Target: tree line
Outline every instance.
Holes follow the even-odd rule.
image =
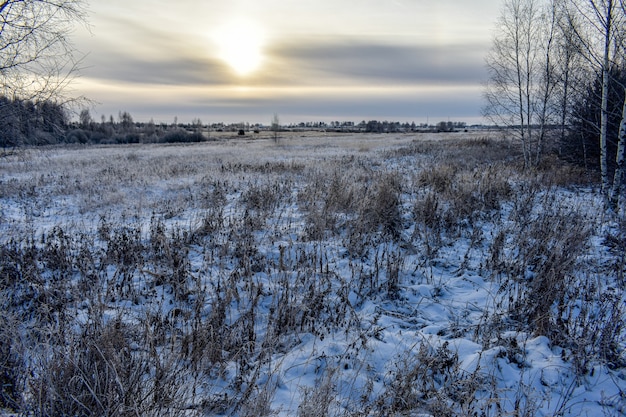
[[[128,111],[120,111],[117,117],[101,115],[100,120],[95,120],[88,109],[81,110],[76,121],[72,121],[66,106],[53,100],[36,101],[28,99],[10,99],[0,95],[0,147],[5,148],[59,144],[66,143],[93,144],[160,143],[200,142],[211,139],[209,132],[237,131],[244,132],[252,130],[257,133],[264,128],[276,133],[283,129],[278,120],[273,120],[268,128],[259,124],[239,123],[228,125],[223,123],[203,124],[201,120],[196,118],[190,123],[179,123],[175,120],[172,124],[149,122],[136,122]],[[352,122],[323,122],[306,124],[302,123],[289,125],[283,128],[288,130],[293,128],[320,129],[332,129],[351,132],[386,133],[421,131],[449,132],[466,128],[465,122],[442,121],[434,125],[371,120],[356,124]]]
[[[599,171],[603,193],[610,207],[616,207],[624,181],[624,145],[626,133],[626,68],[625,64],[626,6],[624,0],[504,0],[491,50],[486,59],[489,75],[485,88],[485,116],[495,124],[504,127],[520,140],[523,150],[524,165],[529,168],[540,166],[546,152],[557,151],[563,157]]]
[[[208,139],[202,134],[202,121],[196,120],[190,124],[157,124],[151,121],[146,123],[135,122],[128,111],[120,111],[117,120],[112,114],[108,119],[102,116],[100,122],[93,120],[88,110],[84,109],[80,112],[78,122],[72,122],[66,106],[55,101],[49,100],[38,101],[15,99],[0,96],[0,147],[7,148],[22,146],[35,146],[68,143],[93,144],[158,143],[198,142]]]

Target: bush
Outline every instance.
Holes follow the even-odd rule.
[[[19,338],[17,325],[14,317],[10,317],[8,313],[2,311],[0,314],[0,409],[4,408],[14,410],[18,410],[22,402],[21,395],[23,389],[23,385],[25,367],[18,348],[18,342]]]
[[[70,130],[67,134],[65,139],[66,143],[76,143],[85,144],[89,142],[91,136],[90,132],[79,129]]]
[[[200,142],[204,141],[204,136],[200,133],[197,132],[191,133],[181,129],[178,129],[167,133],[160,139],[162,143],[183,143]]]

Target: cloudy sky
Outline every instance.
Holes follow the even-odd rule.
[[[75,32],[76,46],[85,56],[83,73],[76,86],[77,91],[96,102],[92,110],[94,119],[127,110],[136,120],[172,122],[176,116],[182,123],[198,117],[204,122],[247,122],[269,124],[275,112],[282,122],[349,120],[394,120],[436,123],[440,120],[457,120],[472,123],[481,121],[481,83],[486,77],[484,57],[489,48],[501,0],[214,0],[208,1],[186,0],[89,0],[91,34],[81,28]]]

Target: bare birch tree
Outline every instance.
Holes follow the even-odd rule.
[[[555,88],[559,80],[557,76],[553,57],[556,51],[557,21],[557,8],[552,1],[547,7],[539,0],[505,0],[491,51],[487,58],[487,67],[490,75],[485,87],[485,96],[487,103],[484,109],[484,115],[497,125],[507,128],[516,135],[522,143],[525,167],[536,166],[540,161],[545,148],[547,128],[554,116],[554,108],[551,104],[556,94]]]
[[[0,93],[6,97],[42,101],[53,99],[58,100],[67,86],[76,74],[80,61],[77,57],[70,36],[76,24],[86,24],[86,8],[84,0],[0,0]]]
[[[616,157],[616,167],[613,180],[613,184],[611,189],[611,193],[609,201],[609,205],[612,209],[616,209],[618,205],[626,170],[625,154],[626,152],[626,92],[625,92],[619,133]]]
[[[559,143],[563,144],[565,141],[568,119],[571,114],[572,101],[579,86],[586,84],[582,81],[585,77],[584,63],[581,52],[582,48],[578,35],[580,24],[577,10],[571,4],[570,0],[557,0],[557,23],[560,35],[558,42],[557,62],[559,77],[558,89],[559,93],[558,111],[559,115],[560,135]]]
[[[618,138],[618,143],[616,157],[616,169],[615,171],[609,204],[613,208],[617,208],[618,205],[623,183],[626,175],[626,117],[626,85],[622,85],[624,97],[621,120]],[[626,55],[626,49],[625,40],[626,34],[623,25],[626,19],[626,2],[622,0],[620,2],[622,31],[620,39],[621,43],[618,47],[618,55],[621,50],[622,58],[622,65],[625,65]]]
[[[536,110],[539,130],[534,151],[534,164],[536,167],[540,163],[544,150],[548,127],[553,120],[554,112],[554,108],[551,103],[554,99],[556,95],[556,89],[559,81],[556,62],[557,62],[556,55],[558,51],[558,38],[560,34],[558,24],[558,4],[554,1],[549,1],[542,11],[542,21],[539,28],[538,37],[541,43],[539,47],[542,53],[542,67],[539,79],[539,96],[537,99]]]

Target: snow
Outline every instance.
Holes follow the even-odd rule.
[[[7,157],[0,161],[0,240],[4,245],[14,237],[49,235],[56,225],[71,233],[91,235],[98,249],[97,231],[105,218],[114,231],[122,226],[140,229],[143,241],[148,241],[152,217],[162,221],[167,229],[194,233],[207,217],[221,216],[222,232],[197,238],[186,250],[190,277],[197,278],[200,286],[183,298],[171,284],[159,282],[155,278],[170,272],[154,269],[149,260],[133,274],[131,285],[139,295],[133,299],[116,298],[106,301],[105,320],[123,319],[126,323],[140,323],[146,316],[169,317],[202,302],[203,318],[212,314],[218,290],[230,285],[234,295],[224,317],[229,326],[245,325],[245,313],[255,308],[256,349],[250,360],[257,360],[258,377],[243,381],[242,392],[252,380],[254,394],[267,393],[272,415],[291,416],[311,405],[328,406],[330,415],[370,413],[390,407],[392,388],[404,377],[416,377],[405,401],[422,401],[403,415],[428,416],[428,400],[419,397],[433,387],[449,396],[444,403],[457,413],[469,403],[450,404],[455,395],[474,398],[473,404],[488,415],[505,415],[521,410],[537,416],[623,415],[626,409],[626,370],[609,367],[598,358],[590,358],[589,371],[577,373],[570,346],[560,346],[546,336],[512,326],[508,302],[502,294],[504,282],[487,269],[494,236],[517,227],[512,213],[518,210],[511,201],[503,203],[498,215],[477,220],[478,239],[462,227],[455,237],[446,236],[432,258],[427,260],[423,241],[415,237],[410,211],[421,190],[409,186],[403,188],[403,226],[399,243],[376,238],[359,257],[350,250],[346,235],[353,213],[337,213],[337,231],[318,241],[305,238],[306,210],[298,197],[310,175],[334,168],[336,164],[370,164],[369,170],[399,171],[409,185],[433,156],[416,154],[390,158],[391,151],[433,138],[402,136],[391,138],[371,135],[365,147],[356,137],[286,138],[279,144],[249,141],[159,147],[153,145],[25,151],[21,162]],[[607,230],[616,231],[617,221],[606,216],[594,188],[580,187],[536,194],[536,200],[558,199],[557,205],[585,215],[593,227],[589,248],[572,270],[571,282],[593,276],[602,289],[616,287],[623,306],[624,285],[604,267],[620,261],[603,243]],[[319,322],[299,324],[276,338],[277,347],[263,360],[262,343],[272,337],[268,327],[282,295],[293,298],[293,315],[318,317]],[[233,383],[240,371],[235,360],[229,361],[220,376],[203,375],[199,392],[206,400],[236,395]],[[279,198],[269,209],[243,208],[242,197],[251,187],[266,188]],[[91,301],[86,299],[76,305],[75,329],[90,321]],[[222,211],[213,212],[212,194],[223,183],[226,200]],[[117,266],[106,266],[106,283],[121,273]],[[284,162],[285,172],[263,171],[259,168]],[[305,298],[311,286],[325,296],[321,300]],[[622,329],[618,350],[625,360],[626,338]],[[253,242],[251,253],[233,247],[245,241]],[[509,239],[504,249],[509,259],[514,257],[515,247]],[[396,290],[386,287],[395,273],[399,279]],[[133,341],[132,350],[139,353],[144,348]],[[417,374],[427,359],[433,364]],[[242,254],[239,258],[222,255],[233,252]],[[526,279],[532,280],[532,271],[526,270]],[[288,168],[302,164],[303,171]],[[535,216],[543,206],[536,204]]]

